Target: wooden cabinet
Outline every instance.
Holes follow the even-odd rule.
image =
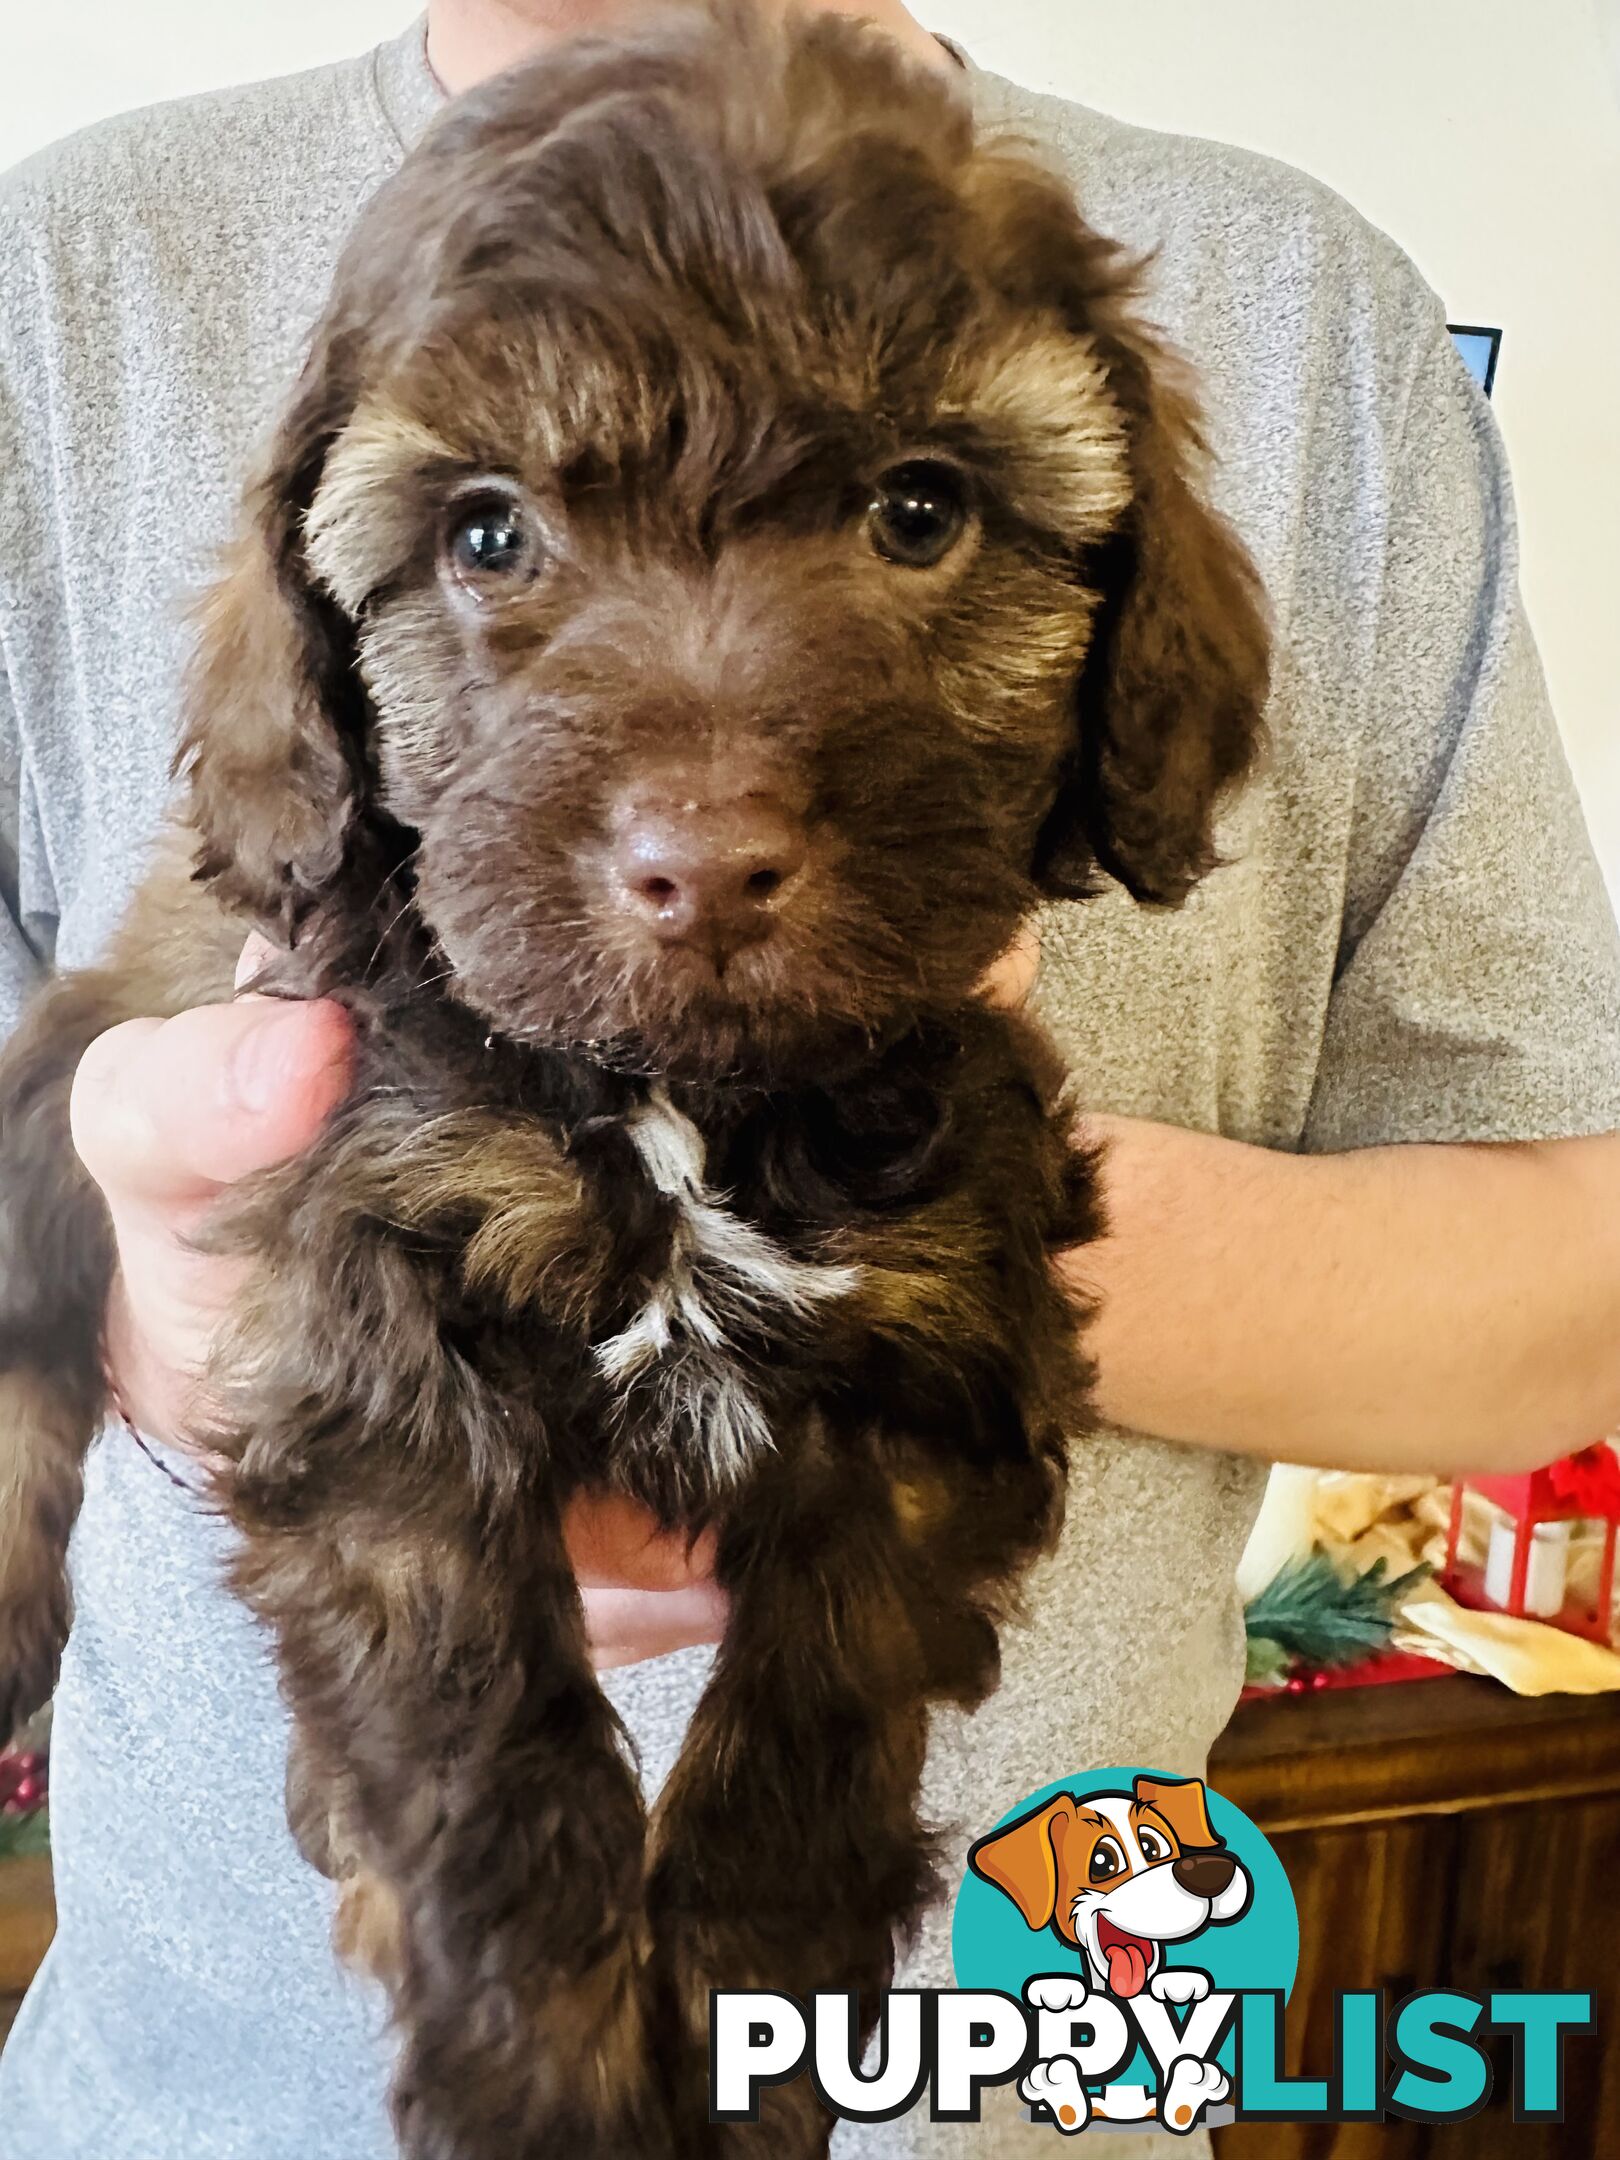
[[[0,1863],[0,2042],[8,2031],[19,2000],[34,1974],[55,1929],[49,1861],[39,1856]]]
[[[1504,2064],[1490,2108],[1462,2125],[1234,2126],[1216,2136],[1221,2160],[1620,2160],[1620,1785],[1620,1697],[1516,1699],[1490,1682],[1459,1678],[1287,1698],[1244,1706],[1216,1751],[1209,1778],[1273,1839],[1300,1904],[1303,1961],[1289,2016],[1289,2070],[1319,2076],[1330,2066],[1332,1999],[1339,1990],[1382,1986],[1393,1999],[1424,1986],[1590,1990],[1599,2032],[1567,2042],[1569,2106],[1562,2126],[1513,2123]]]

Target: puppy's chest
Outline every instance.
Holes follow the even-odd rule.
[[[708,1150],[700,1129],[657,1088],[627,1118],[628,1177],[613,1179],[604,1198],[618,1234],[624,1275],[608,1321],[590,1343],[590,1360],[608,1399],[615,1440],[631,1456],[678,1457],[718,1487],[734,1484],[775,1441],[775,1412],[797,1377],[813,1368],[831,1315],[859,1293],[862,1269],[826,1251],[812,1258],[762,1227],[709,1180]]]

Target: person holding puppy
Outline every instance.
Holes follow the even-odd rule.
[[[1312,183],[1231,151],[1156,138],[983,76],[890,0],[855,7],[961,83],[985,116],[1042,136],[1073,173],[1090,221],[1157,260],[1152,309],[1202,371],[1225,508],[1258,560],[1278,618],[1271,763],[1232,810],[1224,869],[1182,914],[1143,915],[1118,892],[1047,911],[1038,966],[1015,954],[991,994],[1037,997],[1106,1136],[1110,1237],[1078,1263],[1101,1308],[1090,1339],[1111,1430],[1077,1450],[1064,1547],[1037,1579],[1030,1625],[1008,1641],[1003,1689],[976,1718],[937,1721],[928,1799],[959,1850],[1013,1798],[1088,1759],[1196,1774],[1237,1693],[1242,1629],[1232,1578],[1270,1457],[1369,1466],[1506,1467],[1562,1452],[1620,1413],[1620,959],[1518,601],[1500,443],[1449,347],[1439,307],[1398,252]],[[104,1036],[81,1068],[74,1135],[113,1212],[122,1266],[106,1329],[111,1373],[135,1433],[111,1429],[93,1457],[75,1561],[79,1613],[61,1690],[55,1777],[61,1935],[0,2072],[0,2118],[36,2150],[74,2160],[120,2146],[155,2155],[383,2154],[389,2149],[372,2007],[332,1967],[323,1888],[300,1864],[281,1823],[282,1725],[262,1644],[217,1583],[220,1537],[186,1489],[197,1371],[233,1283],[186,1239],[222,1189],[306,1144],[344,1091],[350,1043],[337,1008],[248,998]],[[574,29],[631,24],[651,5],[435,0],[425,23],[356,65],[112,124],[25,167],[0,189],[0,643],[11,1008],[43,967],[91,958],[135,878],[163,799],[182,640],[170,603],[201,542],[220,536],[248,445],[276,402],[356,208],[453,93]],[[660,1540],[622,1504],[578,1507],[571,1543],[598,1654],[653,1781],[674,1752],[725,1616],[702,1550]],[[836,2152],[948,2151],[962,2133],[920,2122],[839,2133]],[[949,1952],[936,1919],[905,1977],[945,1985]]]

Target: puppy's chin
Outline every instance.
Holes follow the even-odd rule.
[[[529,916],[500,935],[489,934],[492,911],[476,918],[445,906],[427,918],[427,927],[446,963],[446,993],[496,1033],[516,1043],[584,1057],[621,1072],[674,1078],[697,1086],[793,1089],[840,1081],[914,1024],[919,1011],[952,1002],[953,984],[927,979],[957,970],[896,965],[877,953],[851,964],[847,939],[830,955],[795,936],[764,939],[718,960],[699,946],[604,934],[594,922],[582,938],[576,926]]]
[[[621,1073],[677,1079],[698,1086],[784,1089],[831,1083],[845,1077],[907,1029],[915,1017],[913,1001],[894,997],[814,996],[802,986],[787,996],[741,956],[720,971],[696,957],[676,952],[664,963],[597,989],[554,973],[544,980],[539,970],[525,982],[504,968],[495,982],[473,969],[453,969],[450,994],[499,1035],[533,1048],[580,1056]]]
[[[902,1034],[915,1016],[900,1008],[857,1018],[848,1013],[736,1001],[713,995],[693,997],[668,1011],[652,1010],[642,1001],[633,1017],[606,1010],[576,1017],[510,1013],[486,1013],[500,1031],[531,1046],[581,1056],[617,1072],[677,1080],[698,1087],[741,1087],[773,1091],[834,1083],[856,1071],[882,1044]]]
[[[697,1090],[777,1094],[837,1085],[856,1074],[886,1039],[904,1032],[906,1021],[900,1017],[891,1030],[857,1030],[845,1021],[816,1026],[772,1026],[769,1022],[741,1021],[657,1037],[630,1034],[565,1046],[612,1070],[678,1082]]]

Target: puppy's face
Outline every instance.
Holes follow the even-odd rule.
[[[618,289],[606,324],[589,302],[492,323],[476,293],[449,343],[364,398],[330,456],[308,525],[314,566],[361,627],[360,659],[375,710],[380,803],[420,837],[418,900],[465,996],[502,1029],[528,1038],[601,1041],[658,1065],[782,1064],[843,1033],[879,1030],[909,1006],[961,996],[1007,942],[1028,899],[1036,841],[1071,744],[1073,691],[1095,608],[1081,566],[1129,501],[1124,429],[1091,346],[988,296],[953,336],[910,352],[831,263],[805,275],[785,252],[760,327],[673,290]],[[913,305],[946,322],[958,302],[943,261],[907,274]]]
[[[1151,898],[1175,898],[1202,866],[1212,796],[1247,753],[1263,688],[1263,638],[1186,712],[1158,716],[1110,775],[1105,683],[1087,748],[1083,684],[1099,637],[1118,668],[1155,515],[1167,546],[1241,562],[1233,541],[1179,485],[1194,435],[1155,407],[1147,363],[1119,322],[1119,271],[1055,184],[1021,158],[980,146],[950,95],[845,26],[767,35],[741,18],[745,50],[728,65],[708,29],[662,48],[580,48],[571,87],[550,67],[509,77],[438,130],[350,258],[304,391],[305,421],[276,485],[306,494],[287,550],[322,632],[365,685],[348,725],[345,827],[382,819],[409,839],[415,904],[459,996],[501,1031],[533,1042],[584,1043],[640,1068],[779,1073],[964,994],[1005,945],[1038,886],[1076,890],[1109,847],[1109,791],[1125,793],[1120,870]],[[1159,604],[1184,618],[1151,638],[1171,675],[1199,643],[1213,595],[1172,565]],[[1245,710],[1234,741],[1214,750],[1210,705]]]
[[[1064,1837],[1061,1931],[1087,1953],[1094,1971],[1105,1976],[1111,1993],[1124,1998],[1138,1994],[1162,1963],[1162,1944],[1185,1940],[1246,1905],[1248,1885],[1230,1854],[1193,1847],[1186,1849],[1164,1812],[1125,1795],[1102,1795],[1078,1810]]]

